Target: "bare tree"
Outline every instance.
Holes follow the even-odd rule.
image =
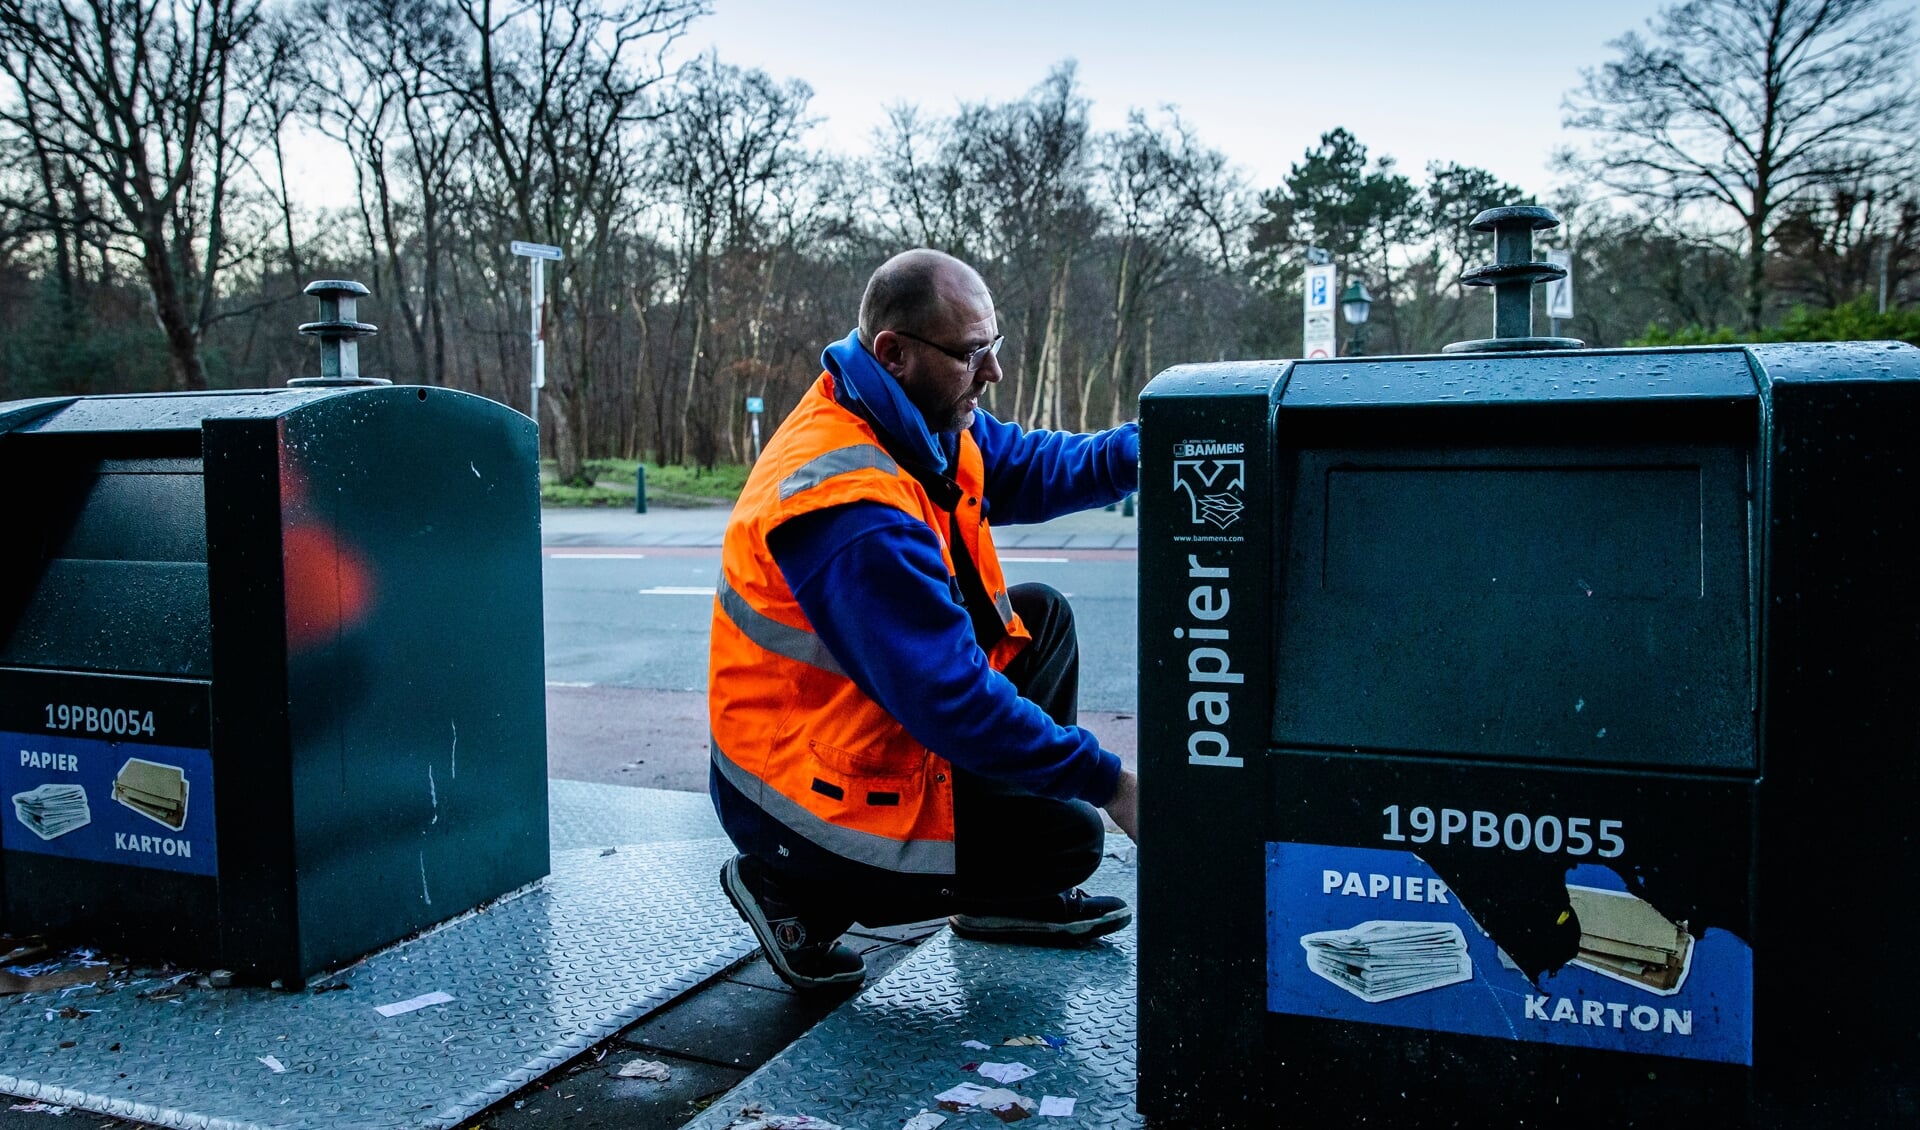
[[[1857,181],[1910,158],[1915,100],[1909,15],[1890,10],[1886,0],[1693,0],[1662,11],[1650,24],[1650,36],[1631,32],[1612,43],[1620,58],[1585,76],[1585,85],[1568,96],[1566,125],[1596,133],[1596,146],[1583,165],[1607,185],[1669,210],[1674,221],[1692,204],[1723,208],[1738,216],[1746,265],[1746,329],[1759,329],[1767,304],[1767,247],[1785,207],[1828,185]]]
[[[697,463],[710,467],[718,457],[718,442],[733,430],[726,425],[736,399],[733,389],[718,390],[715,362],[723,352],[715,338],[714,317],[720,270],[728,260],[747,269],[749,303],[764,307],[773,288],[772,257],[762,254],[764,228],[796,181],[809,173],[810,157],[800,144],[811,123],[804,113],[812,92],[803,82],[778,83],[760,70],[731,67],[708,54],[682,70],[673,112],[660,133],[661,158],[669,191],[670,211],[679,230],[680,290],[692,334],[679,427]],[[745,353],[749,373],[762,357],[749,314]]]
[[[1168,110],[1160,125],[1134,110],[1125,130],[1099,139],[1100,190],[1110,235],[1118,245],[1110,258],[1112,273],[1112,334],[1104,366],[1087,366],[1082,384],[1077,427],[1084,431],[1090,426],[1095,380],[1104,374],[1109,388],[1108,423],[1117,423],[1140,385],[1152,374],[1132,362],[1148,355],[1147,340],[1161,294],[1183,266],[1202,264],[1221,271],[1232,271],[1248,219],[1244,190],[1222,154],[1201,144],[1178,114]]]
[[[449,215],[475,134],[475,121],[461,92],[471,87],[460,11],[446,0],[350,0],[309,9],[304,25],[327,47],[311,63],[309,116],[327,133],[343,143],[354,158],[360,215],[368,246],[379,251],[374,287],[399,313],[420,379],[439,385],[447,382],[447,334],[443,272],[449,248]]]
[[[501,209],[525,238],[562,246],[569,256],[554,270],[549,289],[561,349],[545,400],[552,406],[553,450],[562,480],[584,481],[585,440],[593,398],[595,333],[604,320],[586,314],[620,308],[621,283],[608,272],[613,251],[608,238],[632,210],[634,181],[645,171],[635,156],[637,128],[662,112],[650,91],[667,76],[664,54],[693,18],[705,11],[705,0],[536,0],[506,5],[493,0],[459,0],[474,37],[477,62],[464,95],[479,124],[480,135],[502,194]]]
[[[154,315],[167,340],[175,388],[206,387],[199,345],[209,326],[220,317],[217,279],[236,254],[232,234],[247,153],[261,142],[256,104],[248,92],[263,88],[284,70],[288,40],[261,35],[264,19],[257,0],[0,0],[0,66],[13,97],[0,105],[0,120],[31,139],[49,160],[90,184],[108,206],[116,245],[141,263],[151,293]]]
[[[1068,320],[1074,264],[1098,228],[1098,213],[1092,202],[1092,149],[1087,100],[1079,91],[1074,62],[1057,65],[1025,98],[1012,103],[963,106],[947,137],[951,160],[971,187],[962,190],[978,202],[978,218],[968,217],[994,273],[1011,283],[1009,296],[1019,311],[1016,357],[1008,358],[1013,379],[1011,416],[1042,427],[1059,426],[1065,415],[1063,394],[1068,382]],[[997,385],[991,394],[996,411],[1006,411]]]

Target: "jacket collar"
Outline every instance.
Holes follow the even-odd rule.
[[[908,452],[919,457],[933,470],[944,473],[949,465],[947,444],[938,441],[927,428],[924,417],[908,398],[896,378],[886,371],[863,345],[857,329],[846,338],[827,347],[822,354],[822,367],[834,377],[833,385],[836,401],[862,414]]]

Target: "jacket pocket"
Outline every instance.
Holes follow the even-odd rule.
[[[808,745],[815,761],[808,789],[822,798],[856,809],[902,809],[912,812],[918,812],[927,784],[925,775],[926,753],[915,758],[886,757],[873,754],[861,755],[811,740]]]
[[[893,780],[911,780],[922,776],[926,763],[927,753],[899,755],[876,751],[854,752],[841,749],[809,738],[808,746],[815,760],[822,766],[840,776],[851,778],[871,778]]]

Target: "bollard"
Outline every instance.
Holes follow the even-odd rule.
[[[320,320],[300,325],[298,331],[302,335],[320,338],[321,372],[319,377],[302,377],[289,380],[288,387],[305,388],[388,385],[390,380],[364,376],[359,373],[357,339],[377,333],[377,326],[357,320],[357,299],[370,293],[364,285],[350,280],[320,280],[309,284],[303,291],[318,298]]]
[[[648,512],[645,468],[643,462],[636,465],[636,495],[635,514],[644,514]]]
[[[1135,494],[1128,494],[1122,503],[1121,513],[1123,517],[1133,517],[1135,514]]]
[[[1469,270],[1459,281],[1469,286],[1491,286],[1495,292],[1495,337],[1446,344],[1444,353],[1540,351],[1583,348],[1584,342],[1572,338],[1531,336],[1532,292],[1537,284],[1566,277],[1566,268],[1533,259],[1532,233],[1557,228],[1561,220],[1549,209],[1530,205],[1485,209],[1470,224],[1472,231],[1495,234],[1496,262]]]

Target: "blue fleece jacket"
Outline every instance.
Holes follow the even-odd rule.
[[[819,637],[856,685],[930,749],[968,771],[1014,783],[1033,792],[1103,805],[1112,797],[1122,765],[1085,728],[1059,726],[990,666],[949,578],[935,530],[887,504],[862,502],[817,511],[781,524],[769,540],[775,561]],[[994,525],[1034,522],[1117,501],[1137,488],[1138,430],[1134,423],[1091,435],[1022,429],[978,410],[970,429],[983,455],[986,482],[983,504]],[[934,435],[899,385],[861,345],[857,332],[827,348],[822,359],[840,403],[859,406],[904,451],[945,472],[957,450],[957,434]]]

